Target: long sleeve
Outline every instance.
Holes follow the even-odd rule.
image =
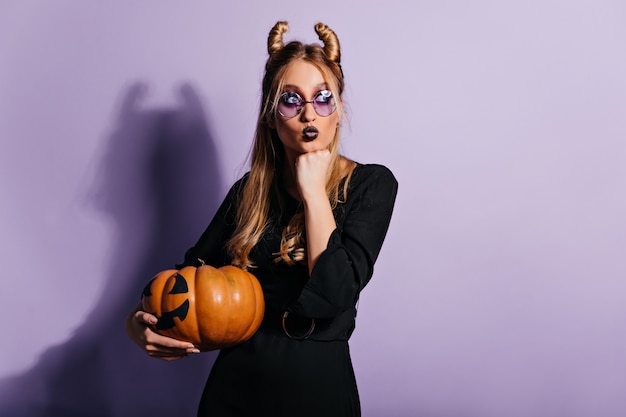
[[[372,277],[374,266],[388,229],[396,197],[398,184],[391,171],[381,165],[365,165],[354,175],[348,190],[347,201],[338,208],[335,213],[337,227],[330,237],[327,248],[318,259],[310,277],[297,300],[289,306],[289,311],[304,317],[323,318],[332,318],[354,309],[360,292]]]

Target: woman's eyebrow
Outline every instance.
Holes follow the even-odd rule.
[[[284,85],[284,88],[302,91],[300,87],[296,85],[288,84]],[[313,88],[318,89],[327,88],[328,86],[329,85],[325,82],[318,84]]]

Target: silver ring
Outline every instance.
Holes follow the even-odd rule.
[[[298,336],[290,334],[286,327],[286,320],[289,314],[286,310],[282,317],[282,327],[285,334],[290,338],[296,340],[302,340],[306,339],[311,335],[314,330],[315,326],[315,319],[311,317],[311,324],[309,328],[305,334],[301,336]]]

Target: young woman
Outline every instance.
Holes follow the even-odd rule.
[[[267,310],[261,327],[251,339],[237,346],[221,350],[208,379],[200,404],[199,416],[258,416],[339,417],[360,415],[359,397],[349,352],[348,340],[355,326],[356,306],[360,292],[368,282],[388,228],[397,191],[397,183],[391,172],[384,166],[359,164],[339,155],[340,128],[343,112],[344,77],[340,64],[340,48],[336,33],[320,22],[314,27],[324,46],[293,41],[285,45],[282,38],[288,27],[287,22],[278,22],[269,33],[267,62],[262,87],[262,100],[253,147],[250,171],[234,184],[212,220],[194,247],[187,252],[182,265],[199,265],[199,259],[215,267],[232,264],[248,270],[258,278],[263,288]],[[156,334],[150,329],[158,318],[137,309],[128,316],[127,329],[132,339],[152,356],[167,360],[178,359],[198,350],[193,345]]]

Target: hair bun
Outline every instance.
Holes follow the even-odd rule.
[[[336,62],[334,63],[340,64],[341,53],[340,52],[340,46],[338,38],[335,32],[325,24],[320,22],[315,25],[315,30],[324,45],[324,51],[329,60]]]
[[[284,45],[283,40],[283,34],[288,31],[289,27],[287,21],[278,21],[270,31],[268,37],[267,46],[269,55],[272,56],[278,52],[282,49]]]

